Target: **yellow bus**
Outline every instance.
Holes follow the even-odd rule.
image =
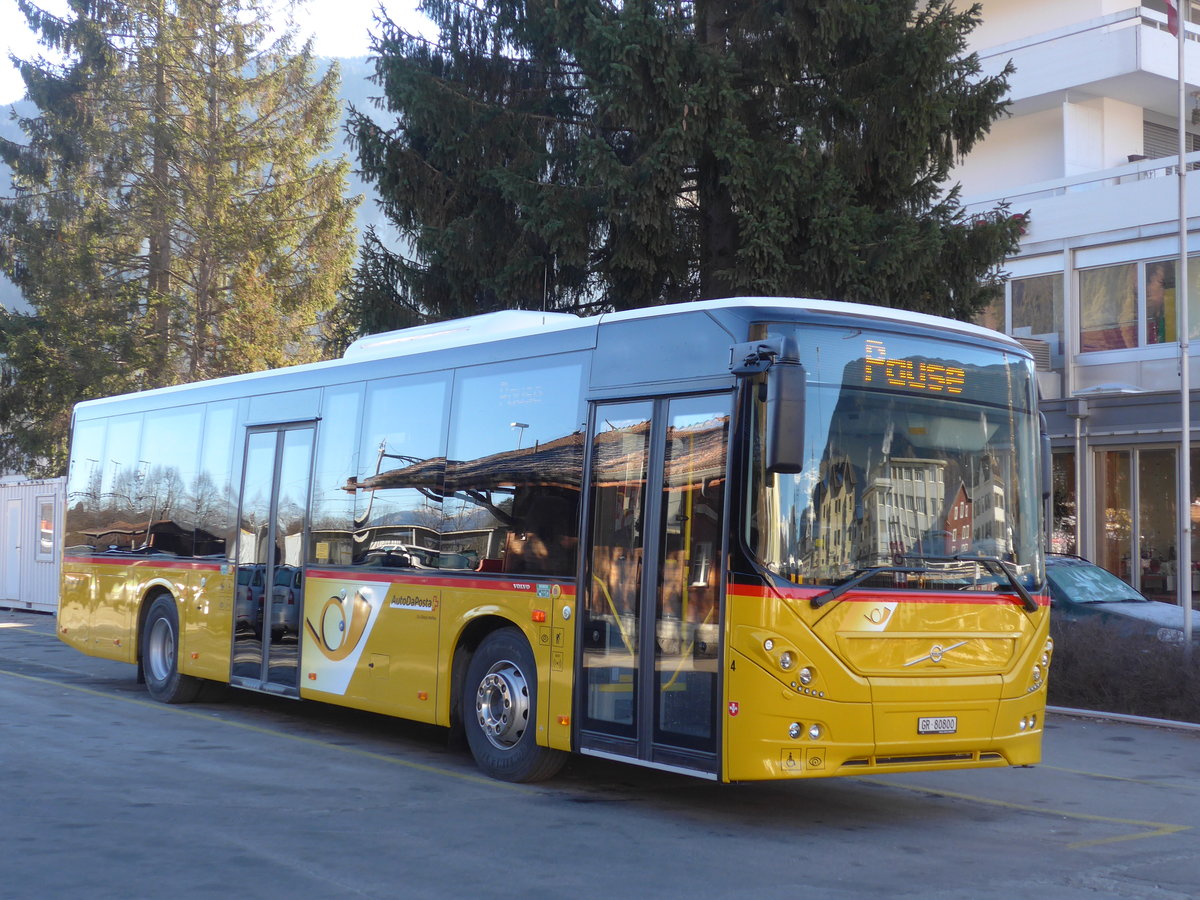
[[[342,359],[81,403],[74,412],[58,634],[80,652],[133,663],[152,697],[171,704],[197,699],[213,683],[435,723],[464,735],[478,764],[489,776],[521,782],[552,776],[572,751],[726,782],[1038,763],[1051,647],[1044,582],[1042,450],[1031,356],[1012,339],[965,323],[881,308],[801,299],[741,298],[584,317],[523,311],[500,312],[361,338]]]

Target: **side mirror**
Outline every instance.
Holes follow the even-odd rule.
[[[781,350],[767,372],[766,426],[766,467],[768,472],[775,474],[791,474],[801,472],[804,464],[805,406],[807,381],[805,367],[800,363],[798,345],[793,337],[783,339]]]
[[[766,372],[766,399],[765,450],[767,471],[774,474],[793,474],[802,471],[804,463],[804,434],[805,428],[806,372],[800,360],[798,344],[794,337],[789,336],[766,341],[737,344],[731,347],[730,372],[740,377],[755,376]]]

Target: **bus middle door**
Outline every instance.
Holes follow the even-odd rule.
[[[303,600],[304,545],[309,502],[314,434],[312,422],[248,429],[240,500],[240,523],[237,556],[238,568],[231,676],[231,683],[242,687],[290,696],[299,695],[300,618]]]

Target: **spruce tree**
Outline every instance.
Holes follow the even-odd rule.
[[[950,0],[819,0],[596,3],[592,0],[426,0],[422,8],[439,30],[431,42],[384,21],[374,43],[382,109],[396,118],[381,124],[360,112],[350,122],[362,172],[378,191],[380,205],[404,238],[397,249],[366,243],[342,313],[365,323],[456,315],[506,307],[589,311],[743,294],[814,296],[892,305],[969,318],[996,289],[1002,259],[1015,248],[1022,222],[1002,208],[968,221],[948,180],[952,166],[1004,111],[1007,73],[983,78],[976,57],[966,53],[966,37],[979,20],[979,7],[957,10]]]
[[[42,473],[61,470],[71,406],[80,399],[319,358],[319,317],[331,306],[352,262],[352,202],[343,198],[348,163],[322,161],[336,118],[337,69],[317,78],[310,45],[295,47],[292,34],[271,35],[268,0],[71,0],[71,15],[60,20],[26,0],[17,0],[44,45],[65,55],[62,65],[38,59],[20,64],[28,95],[39,111],[20,121],[25,142],[0,142],[0,156],[13,169],[14,196],[0,200],[0,267],[18,285],[34,312],[0,318],[0,348],[6,356],[0,388],[0,464]]]

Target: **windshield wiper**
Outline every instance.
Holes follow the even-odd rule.
[[[852,577],[847,581],[811,598],[810,602],[811,608],[818,609],[861,584],[868,579],[878,574],[887,572],[898,573],[926,573],[928,569],[903,566],[889,565],[856,570]]]
[[[1038,609],[1037,603],[1019,579],[1011,566],[1006,562],[998,557],[971,556],[961,555],[952,558],[956,561],[962,562],[981,563],[991,571],[1003,575],[1021,599],[1024,610],[1035,613]]]
[[[915,559],[930,562],[953,562],[979,564],[984,566],[988,571],[1003,577],[1019,597],[1025,610],[1031,612],[1036,612],[1039,606],[1006,562],[997,557],[969,556],[955,556],[953,557],[902,557],[906,559]],[[932,570],[927,567],[916,566],[888,565],[856,570],[853,576],[847,581],[821,594],[814,596],[810,601],[811,608],[818,609],[858,586],[875,575],[887,572],[902,574],[910,574],[929,575]]]

